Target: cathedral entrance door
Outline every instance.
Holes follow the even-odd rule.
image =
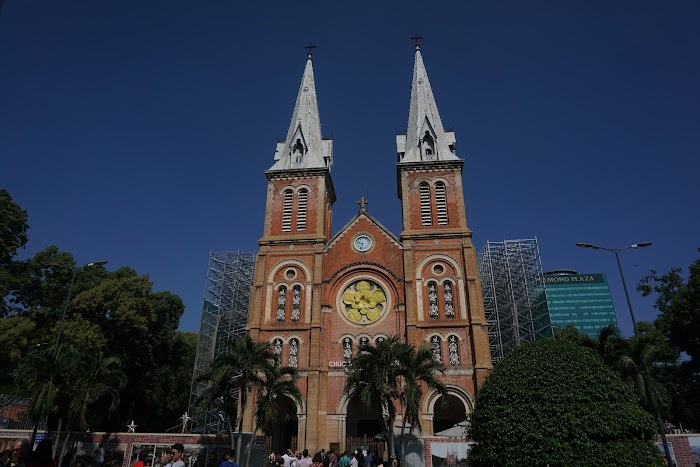
[[[288,449],[298,450],[296,443],[298,436],[298,427],[297,406],[291,399],[284,397],[280,404],[278,422],[274,427],[271,433],[272,437],[272,444],[271,448],[276,453],[283,453]]]
[[[433,430],[433,434],[448,429],[461,422],[464,422],[467,418],[467,411],[462,401],[458,398],[452,395],[448,395],[446,403],[443,406],[443,398],[441,397],[436,401],[434,407]]]

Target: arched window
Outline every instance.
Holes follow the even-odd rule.
[[[351,338],[346,336],[343,340],[342,342],[343,348],[343,359],[347,361],[351,360],[352,358],[352,342]]]
[[[368,337],[364,336],[362,336],[361,338],[360,336],[359,342],[360,346],[367,345],[369,345],[370,342]]]
[[[297,226],[297,231],[304,231],[306,227],[307,215],[308,189],[303,188],[298,191]]]
[[[281,338],[275,338],[273,342],[273,351],[278,358],[278,363],[280,359],[281,360],[282,347],[283,343]]]
[[[301,163],[303,159],[304,152],[304,148],[302,143],[300,139],[297,139],[296,142],[292,148],[292,154],[291,154],[293,162],[296,164]]]
[[[448,225],[448,218],[446,198],[446,190],[445,183],[441,181],[435,182],[435,197],[436,205],[437,221],[438,225]]]
[[[301,292],[301,285],[295,285],[292,289],[292,302],[291,321],[299,321],[300,317]]]
[[[430,194],[430,185],[426,182],[421,182],[419,186],[420,197],[421,217],[422,225],[432,225],[431,203]]]
[[[437,319],[439,316],[438,298],[437,289],[437,283],[434,281],[429,281],[427,285],[428,289],[429,315],[431,319]]]
[[[292,219],[293,199],[293,192],[290,188],[284,191],[283,211],[282,216],[282,232],[291,232]]]
[[[433,355],[434,360],[438,362],[442,362],[441,347],[441,341],[440,337],[436,336],[432,336],[430,341],[432,349]]]
[[[424,160],[435,160],[435,154],[434,141],[428,130],[426,131],[424,136],[421,142],[421,146],[423,151],[423,156]]]
[[[280,322],[284,322],[286,315],[286,306],[287,296],[286,298],[287,289],[285,285],[281,285],[278,290],[277,316],[277,320]]]
[[[298,359],[299,343],[298,339],[294,338],[290,340],[289,351],[289,360],[288,367],[298,367]]]
[[[449,357],[450,365],[460,365],[459,350],[459,341],[458,337],[454,335],[450,335],[448,338],[448,343]]]
[[[443,292],[444,304],[445,316],[448,318],[455,318],[454,300],[453,289],[453,285],[450,281],[446,281],[443,285]]]
[[[376,339],[376,344],[377,344],[381,343],[385,341],[385,337],[383,336],[378,336]]]

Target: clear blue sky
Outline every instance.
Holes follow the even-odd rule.
[[[0,182],[29,213],[30,239],[23,258],[53,243],[75,255],[80,263],[106,259],[110,269],[128,265],[151,277],[156,289],[173,291],[186,301],[181,330],[198,330],[209,251],[255,250],[262,230],[266,182],[263,172],[272,165],[276,139],[286,134],[305,61],[305,43],[315,42],[314,64],[323,133],[334,137],[335,163],[332,174],[338,198],[334,212],[334,232],[355,214],[359,196],[368,196],[370,212],[396,234],[401,233],[400,208],[396,192],[394,133],[406,129],[413,59],[412,33],[420,31],[426,65],[445,126],[456,130],[458,155],[465,160],[463,176],[469,223],[479,250],[487,241],[538,237],[544,269],[568,268],[608,274],[623,333],[632,331],[613,256],[573,246],[578,241],[617,247],[640,241],[654,241],[653,247],[622,254],[627,280],[632,286],[651,269],[686,268],[699,254],[698,186],[700,170],[700,2],[602,1],[307,2],[7,0],[0,12]],[[635,292],[633,299],[639,319],[652,319],[656,310]]]

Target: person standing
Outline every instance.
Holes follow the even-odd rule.
[[[105,450],[103,444],[104,443],[100,443],[97,449],[95,449],[92,463],[93,467],[101,467],[104,465],[105,459]]]
[[[30,444],[30,440],[26,438],[17,439],[13,445],[11,452],[11,463],[13,467],[26,467],[32,455],[32,450]]]
[[[185,467],[184,459],[183,461],[182,457],[184,452],[184,447],[181,443],[177,443],[173,445],[172,444],[170,453],[171,457],[170,467]]]
[[[220,463],[219,467],[239,467],[237,463],[236,463],[234,459],[235,455],[235,451],[232,449],[226,449],[225,452],[224,456],[224,460]]]
[[[287,449],[284,455],[282,455],[282,459],[284,460],[284,467],[291,467],[292,462],[296,459],[291,450],[292,449]]]
[[[343,451],[343,452],[340,458],[339,463],[340,467],[350,467],[351,463],[351,461],[348,455],[347,451]]]
[[[312,461],[309,455],[308,449],[304,449],[302,453],[302,455],[301,459],[299,459],[297,463],[297,467],[309,467],[312,465]]]

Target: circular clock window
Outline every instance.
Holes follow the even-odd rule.
[[[356,250],[360,252],[365,252],[369,250],[372,245],[372,239],[368,235],[359,235],[355,237],[353,245]]]

